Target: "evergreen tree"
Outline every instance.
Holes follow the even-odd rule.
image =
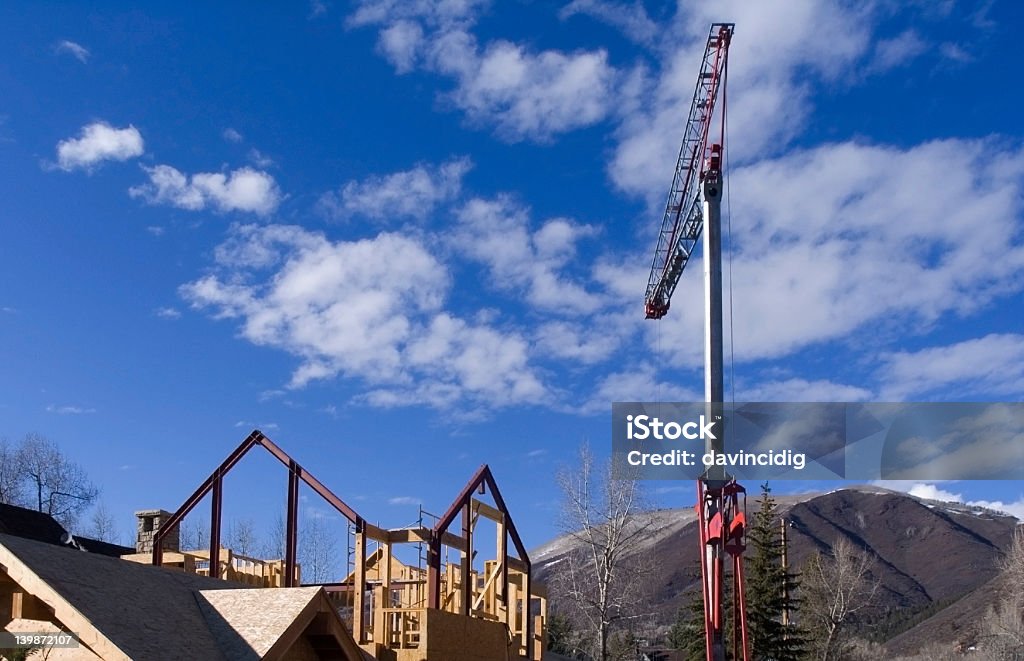
[[[691,591],[686,605],[679,608],[676,620],[670,630],[668,638],[670,646],[685,653],[685,658],[692,660],[703,660],[705,656],[705,641],[703,599],[699,587],[695,590]]]
[[[675,649],[684,652],[687,661],[706,661],[706,642],[704,620],[704,607],[700,584],[689,593],[689,598],[686,605],[679,608],[676,620],[668,634],[669,645]],[[733,659],[733,591],[732,580],[726,582],[723,598],[723,607],[725,646],[725,658],[729,660]]]
[[[551,613],[547,619],[546,625],[547,641],[547,650],[567,656],[574,657],[577,651],[575,643],[575,634],[571,620],[567,617],[558,613]]]
[[[632,631],[627,630],[614,635],[611,639],[609,649],[609,658],[618,661],[636,661],[641,658],[639,650],[640,646],[640,642]]]
[[[807,636],[794,623],[799,603],[794,597],[799,585],[796,575],[782,565],[783,550],[776,503],[772,497],[770,488],[766,482],[762,487],[760,509],[747,533],[748,551],[746,566],[746,589],[747,617],[753,658],[774,661],[796,661],[804,656]],[[788,613],[789,626],[783,624],[783,613]]]

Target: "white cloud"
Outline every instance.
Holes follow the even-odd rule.
[[[153,313],[158,317],[166,319],[175,319],[180,318],[181,312],[175,308],[171,307],[159,307]]]
[[[62,40],[54,47],[54,51],[59,54],[68,54],[74,57],[83,63],[87,63],[91,55],[88,49],[77,43],[69,40]]]
[[[916,483],[906,492],[911,495],[920,498],[950,502],[962,502],[962,495],[944,490],[932,484],[920,483]]]
[[[903,65],[924,52],[926,40],[914,30],[877,36],[878,10],[820,0],[796,0],[781,7],[730,0],[713,9],[682,2],[672,25],[657,26],[674,38],[654,44],[642,3],[576,0],[561,12],[564,18],[582,13],[612,24],[650,45],[656,60],[616,71],[604,50],[557,51],[476,36],[472,28],[485,2],[372,0],[358,3],[347,23],[379,30],[377,48],[400,73],[415,70],[437,73],[453,83],[445,100],[507,140],[548,140],[559,133],[612,118],[616,122],[609,175],[621,190],[663,201],[709,20],[726,14],[740,26],[731,54],[731,137],[738,169],[732,171],[735,264],[733,270],[738,360],[779,359],[806,348],[854,340],[863,329],[901,324],[923,333],[947,315],[967,316],[1024,286],[1021,208],[1024,155],[1012,142],[946,139],[901,149],[846,141],[780,156],[805,126],[819,88],[857,85],[866,74]],[[248,340],[285,349],[300,358],[291,386],[342,376],[362,382],[361,400],[380,407],[420,402],[438,407],[505,394],[518,403],[535,403],[554,391],[533,362],[540,357],[570,368],[601,366],[633,335],[643,334],[641,367],[597,378],[591,402],[689,395],[659,377],[660,366],[701,365],[702,296],[699,266],[679,284],[671,324],[644,324],[640,310],[648,256],[622,255],[594,260],[576,254],[595,228],[563,217],[534,222],[525,206],[506,196],[464,199],[460,184],[470,162],[461,159],[350,182],[321,199],[321,208],[334,216],[424,220],[442,206],[453,206],[455,221],[446,235],[382,235],[363,241],[338,241],[294,227],[236,228],[217,251],[218,271],[182,289],[191,303],[239,320]],[[441,256],[480,263],[485,292],[528,304],[529,332],[511,325],[501,314],[462,317],[449,307],[449,265]],[[862,400],[873,393],[860,385],[797,376],[749,385],[747,393],[759,399]],[[187,208],[218,205],[193,179],[171,168],[137,194]],[[499,379],[458,359],[464,355],[485,355],[503,370]],[[365,277],[353,271],[356,259],[378,262]],[[293,280],[314,282],[308,291],[284,287]]]
[[[556,134],[592,125],[604,119],[611,110],[615,75],[605,51],[582,51],[571,53],[549,50],[538,53],[529,52],[521,46],[507,41],[492,42],[480,53],[471,38],[450,40],[438,55],[437,66],[440,71],[456,77],[459,85],[449,94],[452,101],[466,112],[471,122],[495,125],[498,136],[510,141],[525,139],[546,141]]]
[[[243,137],[241,133],[233,128],[229,127],[223,131],[222,135],[225,140],[232,143],[239,143],[243,141]]]
[[[227,173],[199,173],[188,175],[169,165],[158,165],[153,167],[143,167],[149,178],[148,183],[133,187],[129,190],[130,196],[141,198],[151,204],[166,204],[188,210],[201,210],[210,206],[220,212],[236,211],[251,212],[260,215],[267,215],[276,209],[281,199],[281,194],[273,177],[265,172],[245,167]]]
[[[939,50],[940,54],[945,58],[959,64],[966,64],[974,61],[974,56],[962,46],[958,44],[950,42],[946,42],[940,45]]]
[[[539,351],[552,357],[574,361],[585,365],[601,363],[609,358],[621,344],[623,340],[621,326],[615,323],[619,320],[610,315],[581,324],[568,321],[558,321],[546,322],[539,325],[535,334],[535,342]],[[594,328],[608,329],[601,332],[595,332]]]
[[[59,415],[79,415],[96,413],[96,408],[85,407],[74,405],[66,405],[60,406],[51,404],[46,407],[46,411],[58,414]]]
[[[966,499],[962,494],[941,488],[932,483],[883,481],[879,485],[904,491],[911,495],[919,498],[943,502],[960,503],[973,507],[977,507],[1004,512],[1024,521],[1024,494],[1017,501],[1009,502],[998,500],[987,500],[983,499],[973,500]]]
[[[643,3],[637,0],[630,4],[611,2],[604,0],[573,0],[560,11],[560,17],[566,19],[575,15],[586,15],[603,22],[622,31],[629,39],[641,44],[651,44],[658,35],[659,27],[648,15]]]
[[[319,206],[322,211],[333,218],[348,218],[359,215],[378,220],[391,220],[399,218],[411,218],[422,220],[431,214],[437,206],[455,199],[460,194],[463,176],[472,168],[472,163],[467,157],[448,161],[438,166],[418,165],[412,169],[383,176],[373,176],[361,181],[350,181],[337,192],[327,193],[320,198]]]
[[[387,502],[390,505],[403,505],[401,506],[416,505],[422,503],[422,499],[412,496],[398,496],[389,498]]]
[[[576,252],[578,242],[595,234],[596,228],[563,218],[548,219],[537,231],[531,231],[529,225],[529,211],[505,195],[492,199],[472,198],[457,211],[458,224],[454,232],[453,243],[466,256],[487,266],[491,274],[490,281],[496,289],[508,291],[524,291],[526,300],[533,306],[566,314],[597,311],[601,303],[600,297],[563,273]]]
[[[99,121],[83,127],[78,138],[69,138],[58,143],[56,149],[57,153],[58,167],[66,171],[88,168],[105,160],[122,161],[137,157],[143,153],[144,145],[140,132],[133,126],[121,129],[115,128],[105,122]]]
[[[255,344],[278,347],[298,356],[302,361],[293,374],[290,386],[298,389],[312,381],[341,375],[361,381],[366,387],[362,400],[377,406],[427,405],[445,409],[457,403],[486,403],[490,408],[542,401],[547,391],[529,360],[528,343],[515,332],[459,319],[443,309],[451,283],[448,271],[419,241],[399,234],[384,233],[359,241],[332,241],[320,234],[292,226],[250,226],[234,226],[229,239],[215,252],[220,271],[182,286],[182,295],[196,307],[211,309],[217,316],[242,320],[241,335]]]
[[[257,423],[244,420],[238,420],[232,425],[236,428],[245,428],[265,430],[269,431],[279,429],[279,425],[273,422]]]
[[[357,27],[389,23],[399,20],[416,20],[425,22],[432,26],[460,24],[466,22],[471,22],[483,7],[489,4],[489,0],[357,0],[358,9],[347,20],[350,26]]]
[[[808,380],[800,378],[792,378],[783,380],[772,380],[760,382],[750,386],[738,388],[737,399],[741,401],[809,402],[852,402],[869,400],[872,395],[871,391],[861,387],[824,380]]]
[[[509,41],[497,40],[481,46],[469,31],[484,2],[451,0],[422,0],[398,3],[393,0],[370,0],[361,3],[348,22],[351,27],[376,26],[380,28],[377,48],[401,74],[419,68],[453,78],[456,87],[444,97],[463,111],[471,123],[493,126],[499,136],[508,141],[529,140],[547,141],[557,134],[601,122],[611,111],[616,76],[604,50],[567,52],[548,50],[534,52]]]
[[[623,371],[609,374],[601,379],[587,401],[578,408],[581,414],[592,414],[611,411],[612,403],[624,401],[669,402],[703,401],[703,393],[671,383],[658,380],[657,371],[654,365],[648,362],[638,362]],[[693,381],[699,381],[699,377],[695,377]]]
[[[663,202],[678,155],[679,143],[692,98],[709,25],[726,17],[738,26],[730,48],[728,89],[729,155],[737,163],[780,153],[803,128],[814,107],[814,84],[838,85],[861,71],[864,58],[872,52],[872,31],[878,19],[870,2],[860,5],[819,0],[797,0],[779,4],[730,0],[716,3],[680,3],[680,9],[673,21],[661,29],[671,35],[653,74],[635,78],[630,86],[623,86],[622,121],[618,129],[618,144],[609,167],[610,178],[621,190],[645,197],[652,207]],[[882,49],[888,57],[895,57],[898,44]],[[910,58],[910,43],[903,43],[902,57]]]
[[[887,474],[896,479],[914,478],[931,480],[955,477],[966,479],[990,479],[1011,475],[1014,469],[1024,463],[1024,425],[1013,404],[989,403],[966,410],[943,427],[940,433],[930,433],[926,428],[916,436],[895,437],[887,442]]]
[[[897,401],[912,397],[926,396],[941,391],[957,393],[953,397],[962,399],[974,395],[996,395],[1018,398],[1024,394],[1024,334],[990,334],[983,337],[964,341],[946,346],[931,347],[915,351],[894,352],[884,355],[879,377],[884,382],[883,399]]]
[[[249,150],[247,155],[248,159],[256,166],[263,169],[269,168],[275,164],[274,160],[269,156],[254,148]]]
[[[310,0],[310,10],[308,18],[312,19],[326,14],[328,10],[328,5],[321,0]]]
[[[929,46],[914,29],[908,29],[896,37],[878,41],[875,47],[874,57],[869,65],[869,69],[877,71],[885,71],[904,64],[920,55],[927,50]]]
[[[405,20],[401,20],[380,31],[378,48],[385,57],[395,68],[398,74],[410,73],[415,67],[418,56],[423,46],[424,36],[421,26],[416,22]]]
[[[449,409],[464,402],[471,406],[461,412],[469,417],[512,404],[540,404],[549,392],[530,363],[529,344],[517,334],[505,332],[483,325],[473,325],[444,313],[431,319],[427,328],[408,344],[402,356],[411,374],[419,375],[410,384],[371,390],[362,398],[369,404],[382,407],[404,406],[413,403],[420,403],[439,409]]]
[[[1021,203],[1024,186],[1024,152],[989,140],[944,140],[925,143],[905,150],[852,143],[831,144],[738,168],[732,174],[734,258],[732,286],[737,359],[778,358],[810,345],[849,338],[871,323],[884,327],[902,323],[924,331],[947,314],[965,316],[979,311],[997,298],[1024,289],[1024,225]],[[663,352],[681,364],[699,364],[702,315],[678,313],[661,330]],[[700,271],[684,275],[674,297],[675,303],[703,301]],[[799,313],[799,323],[780,311]]]

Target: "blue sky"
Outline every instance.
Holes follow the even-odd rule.
[[[416,503],[441,511],[479,464],[489,462],[530,547],[554,534],[554,477],[584,439],[606,452],[611,401],[699,399],[702,386],[700,269],[684,274],[667,319],[644,321],[643,296],[653,243],[710,22],[736,22],[729,81],[729,144],[735,391],[737,400],[1020,400],[1024,387],[1024,207],[1024,150],[1021,142],[1017,3],[791,1],[657,4],[580,0],[564,3],[367,0],[253,8],[241,2],[212,8],[8,3],[0,10],[0,381],[0,434],[14,441],[33,430],[52,439],[86,468],[127,534],[133,509],[177,506],[253,427],[259,427],[371,520],[395,527],[416,519]],[[228,515],[265,521],[284,499],[284,476],[259,459],[239,474],[226,504]],[[1024,488],[1014,482],[901,487],[941,490],[966,500],[998,501],[1024,512]],[[659,485],[655,497],[665,507],[691,503],[690,485]]]

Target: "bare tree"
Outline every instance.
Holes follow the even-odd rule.
[[[20,469],[18,453],[17,449],[11,446],[6,438],[1,438],[0,443],[0,503],[7,504],[19,504],[23,503],[24,477]]]
[[[87,534],[97,540],[114,543],[118,540],[119,536],[115,521],[103,501],[99,501],[93,511],[91,517],[91,525]]]
[[[251,519],[233,520],[228,526],[227,537],[227,546],[235,553],[239,555],[250,557],[257,552],[257,536],[255,530],[255,525]]]
[[[644,614],[647,582],[651,567],[640,547],[651,526],[638,480],[613,478],[611,461],[598,465],[587,444],[579,449],[577,466],[559,471],[557,478],[563,499],[560,526],[573,543],[573,547],[554,569],[553,588],[565,613],[573,620],[574,628],[585,636],[582,645],[590,650],[594,658],[605,661],[611,658],[610,635],[620,624]]]
[[[205,550],[209,548],[208,536],[210,528],[209,522],[204,519],[187,517],[180,523],[180,547],[182,551]]]
[[[811,556],[802,574],[802,585],[803,613],[810,637],[813,657],[822,661],[831,661],[845,658],[844,651],[851,641],[851,623],[858,614],[872,604],[879,585],[871,576],[872,558],[856,549],[853,544],[844,537],[840,537],[833,546],[831,554],[827,555],[819,552]]]
[[[298,549],[303,581],[310,583],[325,583],[337,578],[339,561],[337,539],[327,526],[327,522],[322,516],[313,515],[302,518]]]
[[[1002,591],[1000,601],[996,606],[992,607],[983,619],[981,628],[980,647],[990,659],[1024,659],[1024,528],[1017,527],[1010,548],[1000,563]]]
[[[285,545],[286,527],[284,515],[280,511],[272,524],[267,537],[262,544],[262,554],[265,559],[283,559],[285,554]]]
[[[64,456],[54,443],[43,437],[35,434],[29,434],[22,442],[17,452],[18,471],[22,474],[27,486],[24,502],[39,511],[48,513],[60,522],[65,528],[70,529],[81,512],[88,508],[97,497],[99,491],[90,481],[81,467]]]

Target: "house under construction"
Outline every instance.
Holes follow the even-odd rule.
[[[432,524],[390,529],[372,525],[257,429],[227,458],[175,513],[153,509],[137,512],[138,532],[135,553],[125,553],[117,560],[0,535],[0,561],[7,590],[0,598],[13,604],[6,612],[6,630],[70,631],[79,638],[78,648],[51,650],[49,659],[163,659],[168,658],[393,660],[397,661],[541,659],[544,651],[547,602],[544,590],[531,580],[531,563],[489,467],[481,466],[446,510]],[[284,558],[268,560],[236,554],[221,543],[223,478],[248,452],[259,445],[286,466],[288,478]],[[304,483],[347,520],[355,533],[349,572],[341,582],[303,585],[298,558],[299,483]],[[210,549],[180,549],[181,521],[209,494],[211,498]],[[478,538],[478,523],[493,522],[495,538]],[[493,559],[477,558],[483,550],[494,548]]]

